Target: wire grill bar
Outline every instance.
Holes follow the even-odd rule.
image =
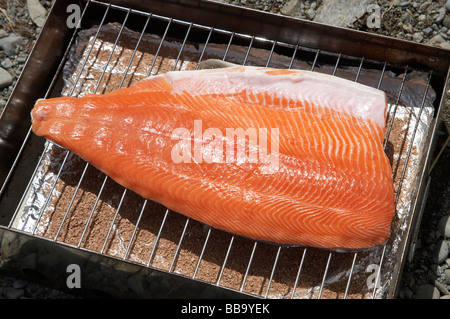
[[[395,204],[397,205],[399,199],[402,186],[405,175],[408,162],[409,161],[412,149],[413,144],[412,142],[409,146],[408,151],[406,158],[406,163],[403,168],[402,173],[399,184],[395,199]],[[422,98],[422,101],[420,107],[419,113],[417,117],[420,118],[424,108],[427,94],[430,87],[431,80],[433,72],[431,70],[428,77],[428,81],[426,87],[425,92]],[[419,121],[415,121],[415,127],[413,130],[412,136],[412,140],[414,140],[418,127],[419,123]],[[411,111],[410,115],[414,114]]]
[[[224,51],[223,60],[226,60],[233,42],[237,38],[250,41],[245,54],[243,65],[247,63],[251,51],[255,42],[271,44],[265,66],[269,66],[276,48],[281,47],[293,50],[288,67],[292,67],[298,55],[299,51],[305,53],[315,53],[311,65],[311,71],[315,71],[320,55],[336,57],[336,61],[332,72],[334,76],[342,60],[360,61],[354,82],[358,81],[365,62],[375,62],[359,58],[345,56],[340,53],[327,52],[322,50],[313,50],[293,44],[283,43],[273,40],[261,39],[254,36],[236,33],[232,31],[222,30],[193,23],[122,7],[91,0],[87,4],[83,12],[82,18],[91,2],[106,7],[91,46],[70,91],[71,96],[77,85],[108,14],[112,10],[120,10],[126,13],[112,49],[95,88],[93,93],[97,93],[110,61],[130,15],[137,14],[145,16],[146,20],[118,88],[122,87],[143,38],[152,20],[166,21],[167,23],[147,75],[151,75],[166,39],[172,25],[184,25],[187,29],[173,67],[176,70],[184,49],[192,30],[202,30],[207,31],[207,37],[204,43],[198,62],[202,60],[213,35],[218,34],[229,36],[229,41]],[[51,201],[55,186],[71,153],[67,150],[65,155],[44,205],[40,210],[38,219],[35,223],[32,232],[34,236],[43,214]],[[52,241],[59,241],[58,239],[69,212],[72,208],[77,194],[90,163],[86,162],[83,171],[74,191],[73,195]],[[76,247],[81,247],[92,218],[109,177],[105,176],[80,238]],[[171,212],[167,209],[160,225],[147,262],[148,268],[152,265],[163,230]],[[283,251],[282,247],[278,245],[265,291],[260,297],[268,298],[275,274]],[[132,234],[122,259],[129,260],[132,246],[135,240],[141,219],[145,212],[148,201],[144,200]],[[293,286],[290,293],[290,298],[295,298],[306,258],[311,248],[302,248],[302,254]],[[106,247],[115,225],[117,217],[128,191],[124,189],[102,246],[100,253],[105,253]],[[168,271],[174,272],[184,238],[191,221],[187,217]],[[245,285],[252,266],[259,243],[252,240],[253,245],[240,286],[239,291],[244,292]],[[232,235],[215,284],[217,286],[221,286],[221,281],[237,237]],[[211,237],[212,230],[209,226],[191,279],[196,279],[206,250]],[[395,107],[388,129],[384,147],[386,147],[392,128],[396,110],[402,94],[408,71],[408,66],[406,66],[403,77],[396,100]],[[335,253],[329,252],[318,293],[318,298],[322,297],[323,290],[327,283],[327,276]],[[351,266],[347,273],[348,277],[344,297],[347,298],[359,255],[354,252]],[[382,66],[381,73],[377,87],[381,87],[388,63],[375,61],[377,65]],[[381,276],[381,271],[386,249],[385,244],[381,249],[381,254],[377,276],[377,281]],[[42,153],[27,189],[28,190],[39,166],[42,162],[44,155],[48,150],[48,143]],[[399,196],[406,170],[405,164],[399,186],[396,192],[396,205]],[[431,73],[418,117],[420,117],[431,81]],[[26,190],[15,212],[9,227],[12,227],[12,222],[15,218],[25,198]],[[23,144],[24,146],[31,132],[31,128]],[[407,162],[411,152],[411,144],[407,156]],[[65,59],[70,49],[70,45],[65,53]],[[374,288],[372,297],[375,298],[376,288]],[[418,122],[416,122],[413,137],[417,128]],[[59,71],[52,82],[55,82]],[[13,165],[10,174],[13,170],[15,165]]]
[[[250,268],[255,252],[258,243],[259,242],[255,241],[253,247],[250,257],[250,258],[247,265],[246,270],[242,283],[240,287],[240,291],[242,292],[248,275]]]
[[[150,266],[153,260],[154,254],[155,254],[158,243],[161,236],[162,231],[165,224],[170,211],[167,209],[164,215],[164,218],[162,222],[157,235],[156,240],[154,243],[150,256],[148,261],[147,266]]]
[[[132,235],[123,258],[125,260],[128,258],[132,244],[136,235],[136,233],[138,229],[139,224],[145,209],[148,201],[146,200],[144,200],[144,204],[143,204],[137,221],[136,222]]]

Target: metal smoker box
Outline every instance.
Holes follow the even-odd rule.
[[[48,283],[62,289],[66,288],[67,266],[76,263],[82,270],[82,292],[88,295],[123,297],[178,298],[395,298],[401,270],[406,259],[411,258],[430,181],[427,172],[439,125],[441,111],[448,99],[449,51],[391,38],[208,1],[63,1],[57,0],[38,39],[0,119],[0,271]],[[367,252],[343,253],[303,247],[285,247],[254,241],[218,231],[146,201],[114,185],[97,171],[69,152],[32,134],[29,114],[37,98],[102,92],[127,85],[140,78],[170,70],[194,69],[200,61],[210,57],[250,65],[308,69],[343,77],[382,89],[387,93],[390,107],[386,132],[386,152],[390,154],[396,176],[397,214],[392,237],[385,245]],[[68,27],[69,4],[80,9],[80,28]],[[92,200],[82,205],[82,195]],[[78,227],[77,238],[69,233]],[[71,178],[79,169],[81,176]],[[67,206],[60,208],[65,199]]]

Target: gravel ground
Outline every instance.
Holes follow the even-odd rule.
[[[314,21],[376,33],[444,48],[450,50],[450,1],[420,0],[345,0],[219,0],[223,2]],[[448,133],[445,128],[441,130],[436,152],[443,150],[431,174],[432,183],[419,234],[419,242],[413,261],[406,265],[401,283],[399,298],[433,298],[450,299],[450,257],[449,252],[450,224],[449,220],[450,206],[450,146],[446,144]],[[43,25],[44,19],[53,1],[23,0],[0,0],[0,112],[6,103]],[[73,295],[18,278],[0,276],[0,299],[37,298],[63,299],[78,298]]]

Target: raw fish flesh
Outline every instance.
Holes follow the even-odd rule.
[[[385,92],[333,76],[314,72],[245,66],[231,66],[226,68],[189,71],[175,71],[147,78],[131,86],[105,94],[88,95],[81,97],[61,97],[38,100],[32,112],[32,129],[36,135],[42,136],[75,153],[102,171],[118,183],[148,199],[161,203],[170,209],[218,229],[258,240],[287,245],[311,246],[336,250],[360,250],[384,244],[390,235],[390,227],[395,212],[393,183],[391,167],[383,148],[383,140],[387,104]]]

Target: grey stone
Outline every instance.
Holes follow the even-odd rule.
[[[419,42],[419,43],[423,41],[423,37],[422,33],[418,32],[417,32],[413,34],[413,39],[415,42]]]
[[[408,10],[406,11],[402,14],[401,21],[404,23],[409,23],[413,21],[413,17],[412,13]]]
[[[450,0],[447,0],[445,6],[445,7],[448,13],[449,11],[450,13]]]
[[[419,286],[418,286],[417,290],[414,295],[415,299],[439,299],[440,297],[440,293],[438,289],[433,285],[429,284],[424,284]]]
[[[446,238],[450,238],[450,215],[448,215],[440,218],[437,224],[437,230]]]
[[[418,16],[418,21],[425,21],[427,17],[425,14],[422,14]]]
[[[6,87],[10,86],[13,82],[13,78],[11,74],[7,71],[2,68],[0,68],[0,89]]]
[[[435,22],[437,23],[441,23],[444,19],[446,15],[445,8],[443,7],[438,10],[438,13],[435,18]]]
[[[18,253],[19,253],[20,249],[20,239],[18,235],[13,233],[4,233],[2,238],[0,238],[0,255],[3,259],[7,259],[11,258]]]
[[[440,282],[441,281],[435,280],[434,284],[436,288],[440,291],[440,293],[444,295],[448,295],[449,293],[449,292],[445,284]]]
[[[407,34],[411,33],[413,31],[412,26],[411,24],[407,23],[405,23],[402,27],[406,32],[407,30]]]
[[[413,291],[411,289],[407,288],[404,291],[404,298],[409,299],[413,299],[414,295]]]
[[[17,51],[19,46],[20,41],[20,37],[16,35],[11,33],[6,37],[0,38],[0,49],[3,50],[6,55],[9,56],[15,55]]]
[[[405,7],[410,5],[411,3],[411,1],[402,1],[400,4],[401,7]]]
[[[433,273],[435,275],[438,277],[440,277],[442,273],[442,271],[439,265],[437,264],[432,264],[430,267],[430,269]]]
[[[4,296],[8,299],[18,299],[23,296],[24,296],[25,292],[24,289],[18,289],[11,287],[5,287],[4,289],[3,287],[3,292]]]
[[[6,69],[10,68],[13,64],[11,60],[9,58],[5,58],[1,63],[1,66]]]
[[[433,258],[433,262],[437,263],[435,264],[440,264],[444,262],[449,254],[449,246],[446,240],[440,240],[437,245],[434,252]]]
[[[426,10],[429,6],[431,3],[431,1],[425,1],[427,2],[423,2],[419,7],[419,10],[423,11],[422,12]]]
[[[439,46],[441,48],[448,50],[450,50],[450,42],[446,41],[442,42]]]
[[[442,22],[442,25],[447,28],[450,28],[450,15],[446,15]]]
[[[438,34],[434,36],[426,43],[429,45],[438,47],[445,48],[446,44],[446,42],[442,35]]]
[[[27,56],[19,55],[17,59],[17,62],[20,63],[25,63],[27,59]]]
[[[20,289],[20,288],[24,288],[27,284],[27,282],[19,279],[18,279],[13,282],[13,288]]]
[[[377,2],[374,0],[323,0],[322,5],[318,8],[313,21],[324,23],[341,27],[347,27],[365,14],[369,5]]]
[[[310,18],[310,20],[314,19],[315,15],[315,13],[314,9],[310,8],[311,9],[307,10],[306,14],[309,20]]]
[[[428,28],[423,29],[423,34],[426,36],[428,36],[432,34],[433,33],[433,29],[430,27],[426,27]]]
[[[27,0],[27,6],[29,15],[36,26],[41,27],[43,27],[46,19],[47,10],[40,4],[39,0]]]
[[[299,3],[299,0],[289,0],[280,10],[280,12],[285,15],[294,16],[297,10],[296,10]]]
[[[445,279],[447,284],[450,285],[450,269],[446,269],[444,272]]]

